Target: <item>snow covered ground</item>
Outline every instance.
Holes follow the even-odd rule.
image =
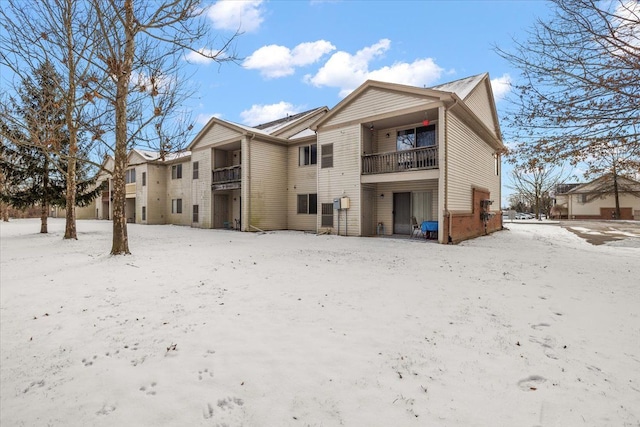
[[[50,235],[40,235],[38,220],[18,220],[0,224],[0,426],[573,426],[640,426],[640,245],[592,245],[558,225],[522,223],[506,224],[508,230],[453,246],[406,239],[317,236],[296,231],[260,234],[170,226],[129,225],[131,256],[109,257],[111,223],[99,221],[78,221],[79,241],[62,241],[64,220],[50,220]]]

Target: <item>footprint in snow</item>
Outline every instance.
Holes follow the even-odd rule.
[[[524,391],[533,391],[537,390],[540,384],[546,382],[546,378],[536,375],[532,375],[519,381],[517,384],[520,389]]]

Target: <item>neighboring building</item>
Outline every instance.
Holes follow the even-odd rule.
[[[107,220],[111,219],[112,207],[112,199],[111,194],[112,184],[109,171],[113,170],[114,162],[112,157],[106,157],[102,164],[96,180],[97,184],[102,187],[101,195],[92,203],[84,207],[76,207],[76,219],[100,219]]]
[[[640,182],[621,176],[617,176],[620,212],[620,218],[616,218],[615,213],[616,204],[615,199],[613,177],[610,173],[585,184],[564,184],[557,186],[555,193],[555,201],[552,210],[552,215],[557,218],[572,219],[609,219],[640,220]]]
[[[132,150],[127,175],[127,217],[131,222],[151,224],[180,224],[203,228],[234,228],[246,231],[288,229],[356,236],[412,234],[412,216],[417,222],[432,221],[440,243],[456,242],[501,229],[499,203],[493,208],[490,202],[501,199],[501,155],[503,147],[489,76],[485,73],[431,88],[421,88],[368,80],[331,110],[321,107],[252,128],[213,117],[188,146],[188,151],[172,158],[160,159],[156,153]],[[96,208],[96,218],[105,218],[111,210],[102,197],[103,209]]]

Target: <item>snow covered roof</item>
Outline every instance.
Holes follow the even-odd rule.
[[[292,115],[287,115],[287,116],[273,121],[258,125],[255,128],[267,133],[268,134],[272,134],[281,129],[285,127],[294,121],[301,119],[316,112],[325,107],[319,107]]]
[[[303,138],[316,135],[314,134],[316,133],[312,130],[308,128],[307,128],[296,134],[291,136],[289,139],[291,140]]]
[[[131,151],[135,152],[145,159],[149,161],[170,161],[185,157],[191,156],[191,152],[184,150],[184,151],[165,153],[164,158],[165,159],[161,159],[161,152],[138,149],[134,149]]]
[[[442,91],[455,93],[459,98],[464,99],[468,96],[471,92],[480,82],[483,78],[487,76],[487,73],[484,73],[472,76],[435,86],[431,87],[431,89]]]

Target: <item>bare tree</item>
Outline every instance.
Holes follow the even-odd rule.
[[[130,0],[50,0],[27,3],[9,0],[8,7],[0,12],[0,22],[6,30],[0,37],[2,48],[0,61],[19,76],[24,65],[34,67],[36,58],[48,58],[65,69],[67,124],[77,143],[78,131],[90,132],[92,147],[82,147],[84,152],[93,149],[94,158],[102,159],[104,154],[113,154],[115,168],[110,172],[113,180],[113,229],[112,254],[129,254],[125,210],[125,178],[128,151],[136,146],[159,150],[163,156],[184,146],[192,128],[188,115],[181,108],[184,100],[194,92],[184,84],[181,68],[185,52],[192,51],[219,63],[238,61],[230,49],[238,33],[220,43],[210,39],[210,27],[206,21],[199,0],[134,1]],[[77,148],[69,151],[69,159],[76,159]],[[75,212],[72,232],[75,238]]]
[[[558,168],[551,165],[544,165],[537,163],[531,163],[531,164],[514,168],[511,173],[511,185],[508,187],[514,190],[518,200],[525,203],[529,206],[534,208],[536,218],[541,219],[541,212],[545,212],[548,215],[551,208],[551,200],[550,193],[555,189],[557,185],[569,178],[569,174],[565,173],[564,168]]]
[[[64,110],[66,134],[68,141],[67,150],[60,152],[58,144],[50,144],[43,153],[63,160],[66,174],[66,212],[65,239],[77,239],[76,219],[75,215],[78,161],[89,162],[88,155],[79,156],[79,153],[90,153],[91,147],[86,145],[80,148],[79,134],[89,127],[88,119],[97,115],[91,94],[86,91],[87,82],[97,80],[91,61],[95,52],[95,22],[86,3],[72,0],[53,0],[26,3],[21,1],[8,0],[0,11],[0,25],[5,30],[0,37],[2,49],[0,56],[0,64],[12,71],[13,81],[11,85],[14,89],[32,73],[39,68],[41,63],[46,62],[54,66],[59,76],[55,89],[63,94],[58,106]],[[21,125],[20,121],[10,110],[4,109],[0,113],[4,121],[17,127]],[[3,105],[11,104],[12,98],[4,100]],[[11,141],[17,145],[25,141]]]
[[[111,254],[129,254],[129,250],[125,209],[125,179],[128,149],[137,146],[157,148],[162,153],[178,149],[184,144],[192,125],[179,116],[185,114],[180,109],[183,100],[192,93],[182,84],[180,70],[185,51],[191,50],[218,62],[236,61],[235,57],[228,52],[235,35],[223,43],[220,49],[201,48],[200,43],[208,43],[209,27],[203,18],[199,0],[171,0],[135,2],[131,0],[89,0],[97,21],[97,29],[100,54],[96,63],[109,78],[105,84],[95,87],[95,92],[107,101],[115,120],[112,128],[101,128],[96,130],[102,140],[105,135],[112,135],[114,152],[113,189],[113,237]]]
[[[520,70],[522,83],[515,85],[509,98],[511,107],[506,118],[508,126],[504,128],[509,139],[519,141],[511,151],[523,159],[537,159],[543,163],[562,163],[566,161],[575,166],[579,163],[588,165],[588,175],[602,171],[602,158],[616,152],[615,167],[619,173],[640,170],[640,93],[637,88],[640,77],[640,2],[633,0],[614,0],[607,2],[592,0],[552,0],[555,14],[547,20],[538,20],[525,41],[517,41],[513,52],[498,48],[497,52]],[[614,163],[608,163],[609,171],[614,167]]]

